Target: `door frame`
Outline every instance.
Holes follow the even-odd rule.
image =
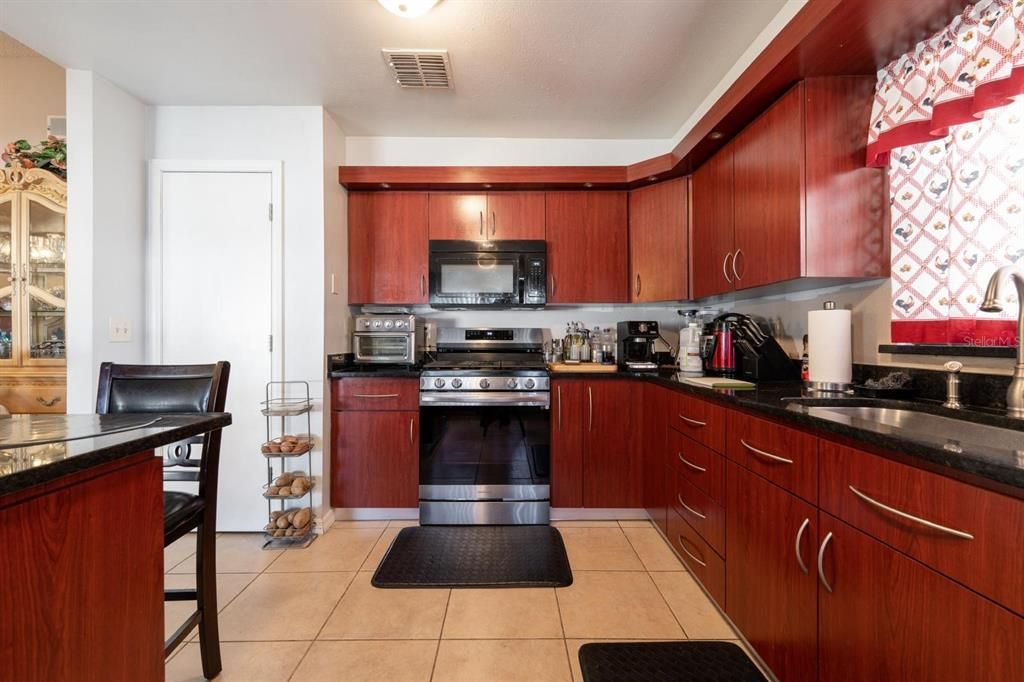
[[[148,219],[146,245],[146,339],[145,356],[148,363],[159,363],[162,356],[162,334],[163,330],[162,307],[163,300],[162,283],[162,214],[163,180],[165,173],[269,173],[271,178],[271,330],[272,340],[270,381],[284,380],[284,246],[283,223],[283,163],[278,160],[192,160],[155,159],[148,162]]]

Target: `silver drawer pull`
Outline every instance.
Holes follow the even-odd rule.
[[[707,426],[707,423],[702,421],[692,419],[679,414],[678,417],[686,423],[698,427],[703,427]]]
[[[817,568],[819,580],[829,593],[833,592],[832,587],[824,575],[823,561],[826,550],[833,537],[833,533],[829,531],[823,540],[817,555]]]
[[[805,518],[798,530],[795,541],[795,552],[797,562],[801,570],[806,575],[810,574],[808,568],[803,560],[801,550],[801,543],[803,535],[810,523],[809,519]]]
[[[875,507],[883,510],[899,517],[948,534],[962,539],[973,540],[974,536],[972,534],[935,523],[907,513],[884,504],[875,500],[858,490],[854,486],[850,485],[849,490],[862,500]]]
[[[682,452],[678,452],[677,455],[680,461],[689,467],[697,471],[702,473],[707,471],[707,469],[699,466],[690,462],[685,458],[683,456]]]
[[[793,460],[789,459],[761,450],[750,445],[743,439],[740,440],[741,444],[746,448],[752,452],[759,455],[774,461],[789,464],[794,464]]]
[[[706,563],[698,558],[686,549],[684,542],[683,536],[679,535],[678,537],[680,545],[680,549],[689,557],[698,564],[703,567],[707,567]]]
[[[354,394],[353,397],[363,399],[375,399],[398,398],[399,394]]]
[[[707,518],[706,515],[702,514],[689,506],[682,500],[681,495],[677,492],[677,499],[684,509],[695,516],[703,520]]]

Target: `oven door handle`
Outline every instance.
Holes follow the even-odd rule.
[[[461,392],[449,391],[421,391],[419,395],[419,405],[424,406],[502,406],[535,407],[549,410],[550,404],[550,392],[504,392],[470,391]]]

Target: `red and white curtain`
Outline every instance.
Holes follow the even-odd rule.
[[[892,265],[892,341],[897,342],[985,345],[1015,344],[1014,304],[998,316],[977,311],[990,275],[996,268],[1009,263],[1024,267],[1024,96],[1024,0],[985,0],[965,9],[952,24],[879,72],[869,137],[868,164],[888,166],[890,186]]]

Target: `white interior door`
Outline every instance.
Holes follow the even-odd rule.
[[[227,359],[231,364],[226,406],[234,421],[223,433],[219,480],[218,531],[256,531],[266,523],[267,506],[260,489],[266,483],[266,466],[259,450],[265,434],[265,420],[259,412],[267,381],[275,378],[273,354],[270,341],[273,330],[274,277],[279,277],[272,219],[269,210],[275,192],[272,172],[194,172],[162,170],[156,180],[159,194],[151,257],[156,257],[159,274],[155,282],[154,342],[150,346],[153,362],[165,364],[204,364]]]

